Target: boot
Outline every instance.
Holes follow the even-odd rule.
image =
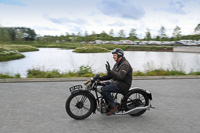
[[[117,110],[117,106],[114,106],[110,111],[106,113],[108,117],[109,116],[113,114],[115,114],[115,113],[118,109]]]

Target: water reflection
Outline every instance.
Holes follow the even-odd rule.
[[[40,48],[40,50],[35,52],[26,52],[22,53],[27,57],[22,59],[5,62],[0,62],[0,73],[4,73],[8,72],[13,74],[18,73],[25,77],[28,69],[37,68],[44,70],[50,70],[57,69],[61,72],[66,72],[71,71],[78,70],[80,66],[85,65],[90,65],[95,72],[106,72],[105,65],[106,61],[109,61],[111,65],[115,65],[111,53],[77,53],[71,52],[74,50],[66,50],[55,48]],[[139,70],[144,71],[148,69],[162,68],[167,69],[172,69],[174,66],[178,69],[182,68],[187,73],[191,71],[191,70],[195,71],[200,70],[200,53],[188,53],[166,52],[156,52],[134,51],[125,51],[125,56],[129,61],[135,71]]]

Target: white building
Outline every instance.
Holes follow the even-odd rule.
[[[133,41],[129,40],[120,40],[120,42],[119,40],[120,44],[134,44]]]
[[[104,42],[101,40],[95,40],[95,43],[98,44],[102,44]]]
[[[197,45],[197,41],[191,40],[180,40],[179,42],[185,45]]]

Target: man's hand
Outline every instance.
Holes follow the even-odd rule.
[[[111,70],[110,69],[110,65],[108,61],[107,60],[107,64],[105,64],[106,68],[108,72],[109,75]]]

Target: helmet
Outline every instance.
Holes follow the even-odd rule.
[[[125,56],[124,55],[124,53],[122,49],[121,48],[117,48],[113,50],[112,49],[112,54],[117,54],[119,59],[120,56],[121,57]]]

